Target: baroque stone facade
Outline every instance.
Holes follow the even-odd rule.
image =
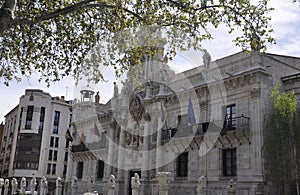
[[[300,59],[292,57],[257,52],[247,53],[241,52],[209,63],[178,74],[171,70],[166,61],[149,58],[141,66],[141,72],[137,69],[130,71],[121,89],[115,84],[113,97],[107,104],[99,104],[99,96],[94,103],[91,98],[82,93],[83,99],[73,106],[73,130],[72,163],[68,168],[66,182],[68,187],[67,194],[72,194],[71,183],[76,181],[77,189],[77,194],[95,190],[101,193],[107,193],[107,182],[113,173],[116,177],[116,190],[119,195],[132,194],[131,187],[131,178],[137,173],[141,179],[140,194],[158,194],[157,176],[158,172],[171,172],[169,193],[173,195],[205,193],[203,194],[225,194],[230,190],[240,195],[269,194],[270,190],[264,178],[265,172],[263,164],[263,149],[264,124],[269,107],[269,96],[273,85],[282,81],[287,91],[294,89],[299,96],[299,83]],[[134,76],[135,80],[129,80]],[[89,98],[85,102],[84,97]]]

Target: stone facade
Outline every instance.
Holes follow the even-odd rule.
[[[116,177],[116,193],[120,195],[131,194],[131,179],[136,172],[141,179],[140,194],[158,194],[158,187],[157,182],[158,172],[171,172],[169,179],[169,193],[173,195],[190,194],[218,194],[235,193],[241,195],[268,194],[268,187],[264,177],[263,156],[262,152],[263,144],[264,121],[269,109],[269,96],[273,85],[278,82],[283,82],[287,91],[296,89],[299,97],[299,82],[289,81],[293,79],[299,79],[300,65],[300,58],[253,52],[249,54],[241,52],[215,61],[206,66],[200,66],[178,74],[171,70],[166,61],[149,58],[141,65],[141,72],[137,69],[129,71],[121,90],[115,85],[113,98],[106,104],[100,104],[89,99],[76,103],[73,108],[74,119],[73,123],[74,131],[74,140],[72,148],[72,164],[69,168],[66,183],[70,184],[76,179],[77,194],[96,190],[102,193],[107,193],[107,182],[113,173]],[[66,191],[71,192],[71,185],[66,185],[70,187]],[[199,178],[204,179],[200,185]],[[133,76],[135,80],[130,80]]]

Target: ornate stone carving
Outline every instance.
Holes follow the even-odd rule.
[[[132,95],[130,99],[129,110],[130,113],[134,121],[135,120],[137,122],[141,120],[144,116],[145,111],[143,103],[140,96],[137,94],[133,95]]]

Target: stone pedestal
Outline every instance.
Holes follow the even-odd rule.
[[[75,175],[72,180],[72,195],[76,195],[77,193],[77,178]]]
[[[168,195],[169,190],[170,186],[170,182],[169,178],[171,174],[171,172],[158,172],[157,177],[158,183],[158,187],[159,195]]]

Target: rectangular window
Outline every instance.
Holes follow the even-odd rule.
[[[103,178],[104,174],[104,162],[102,160],[98,160],[97,162],[96,173],[96,179],[99,180]]]
[[[78,162],[77,164],[77,168],[76,175],[78,179],[81,179],[83,175],[83,167],[84,163],[82,162]]]
[[[237,161],[236,148],[232,148],[234,149],[223,149],[222,152],[222,169],[223,176],[236,176],[237,174]]]
[[[50,138],[50,147],[53,147],[54,145],[54,137],[52,135]]]
[[[45,113],[45,107],[41,107],[40,117],[39,130],[43,130],[44,123]]]
[[[70,146],[69,142],[71,141],[66,141],[65,144],[65,148],[69,148],[69,144]]]
[[[188,175],[188,152],[187,152],[180,154],[177,158],[176,173],[177,177],[187,177]]]
[[[51,162],[53,154],[53,150],[49,150],[48,160],[50,160]]]
[[[31,129],[32,123],[33,114],[34,106],[28,106],[27,109],[26,120],[25,125],[25,129]]]
[[[53,132],[54,134],[58,134],[59,122],[60,116],[60,112],[59,111],[55,111],[54,115]]]
[[[64,165],[63,171],[63,175],[66,176],[67,169],[67,165]]]
[[[225,118],[223,128],[226,130],[231,130],[236,129],[237,122],[236,117],[236,106],[237,105],[234,104],[226,106]]]
[[[50,174],[51,170],[51,164],[49,162],[47,165],[47,174]]]
[[[56,173],[56,164],[53,164],[52,167],[52,175],[55,175]]]
[[[67,162],[68,160],[68,152],[65,152],[64,161]]]
[[[53,161],[57,161],[58,150],[57,152],[55,149],[53,157]]]
[[[55,147],[58,148],[59,146],[59,137],[56,137],[55,140]]]

